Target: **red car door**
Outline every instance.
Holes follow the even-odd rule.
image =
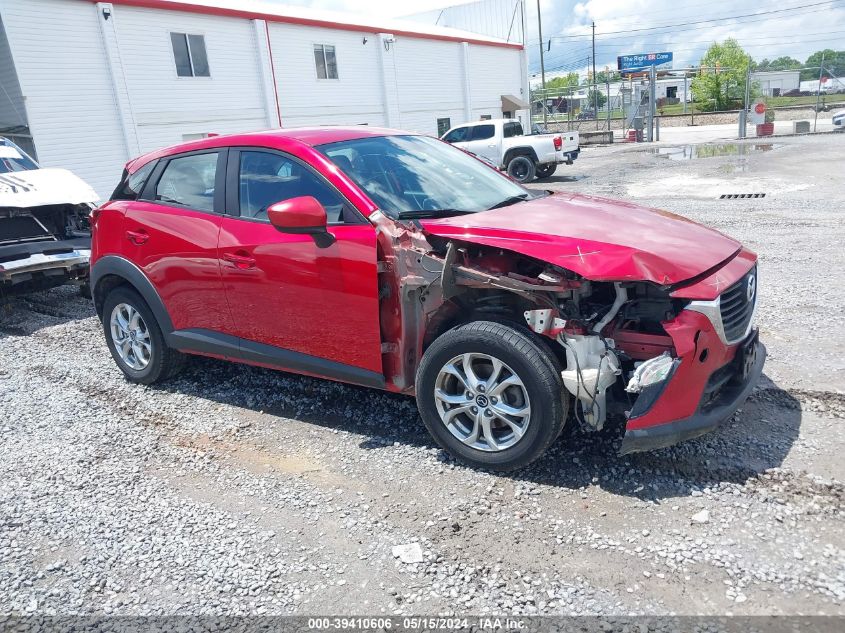
[[[223,218],[219,241],[220,270],[231,313],[232,333],[241,338],[242,354],[245,359],[306,373],[355,382],[378,384],[382,379],[375,230],[322,176],[304,163],[282,152],[257,149],[230,149],[227,188],[227,216]],[[326,207],[330,233],[336,238],[333,244],[321,249],[311,236],[280,233],[268,220],[266,210],[271,204],[299,196],[314,196]]]
[[[129,203],[123,224],[124,234],[123,254],[141,268],[158,292],[171,318],[175,330],[192,329],[223,330],[228,326],[229,314],[222,288],[217,251],[217,243],[225,201],[222,189],[225,178],[225,149],[175,155],[160,161],[138,200]]]

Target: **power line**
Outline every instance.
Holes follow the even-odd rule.
[[[750,41],[767,40],[781,40],[786,37],[795,36],[794,32],[790,33],[783,33],[773,34],[765,36],[736,38],[740,45],[744,45],[744,42]],[[686,40],[674,42],[670,40],[659,40],[662,45],[707,43],[713,43],[715,39],[711,38],[706,40]],[[802,36],[816,36],[840,34],[844,34],[845,30],[836,31],[803,33]],[[597,44],[596,48],[617,49],[618,45],[608,44]]]
[[[630,39],[632,33],[640,33],[683,26],[694,26],[714,22],[720,22],[730,20],[743,20],[747,18],[758,18],[765,16],[777,14],[825,5],[830,5],[844,0],[824,0],[826,1],[754,13],[723,16],[708,19],[661,25],[619,31],[597,32],[596,36],[617,35],[613,38],[604,38],[604,40]],[[575,33],[564,35],[558,35],[547,38],[552,40],[582,38],[592,38],[591,33]],[[817,9],[789,15],[779,15],[774,18],[762,18],[767,20],[788,18],[826,10],[832,7],[826,7],[822,9]],[[740,24],[748,24],[759,21],[759,19],[750,19]],[[672,32],[679,32],[696,29],[679,29]],[[535,43],[540,40],[535,40],[531,43]],[[650,35],[658,35],[653,33]]]

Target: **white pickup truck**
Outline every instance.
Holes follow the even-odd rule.
[[[571,165],[580,153],[579,136],[577,132],[564,132],[553,134],[525,135],[521,123],[513,119],[499,119],[495,120],[483,120],[454,127],[447,131],[440,139],[474,154],[497,166],[515,180],[522,183],[531,181],[535,178],[548,178],[554,173],[558,164],[564,163]]]

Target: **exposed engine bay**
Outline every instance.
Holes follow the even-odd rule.
[[[673,342],[661,323],[673,319],[687,302],[670,298],[669,289],[650,282],[593,282],[570,271],[514,252],[450,240],[427,234],[420,226],[409,225],[397,235],[380,235],[379,244],[384,260],[379,270],[382,310],[402,314],[403,332],[383,332],[383,340],[397,342],[384,345],[386,370],[399,388],[413,386],[412,368],[427,343],[445,330],[466,320],[492,320],[525,325],[545,338],[563,368],[561,375],[565,388],[575,399],[575,417],[585,430],[602,430],[608,417],[630,411],[642,387],[665,378],[673,363]],[[402,342],[414,340],[414,333],[420,345],[414,350]]]
[[[3,294],[25,292],[48,288],[69,282],[85,286],[88,277],[91,234],[89,215],[98,197],[92,188],[69,171],[62,169],[38,169],[33,162],[27,170],[0,172],[0,290]],[[14,148],[7,145],[0,145],[8,155]]]

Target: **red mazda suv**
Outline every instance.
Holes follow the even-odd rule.
[[[591,196],[527,190],[473,156],[431,137],[368,127],[294,129],[210,138],[156,151],[129,162],[111,200],[94,211],[91,280],[95,304],[112,358],[130,381],[147,384],[175,375],[187,354],[197,354],[414,395],[423,421],[436,442],[462,461],[494,470],[509,470],[530,463],[548,448],[570,418],[585,431],[601,430],[609,418],[625,421],[622,454],[666,446],[711,430],[732,415],[750,393],[762,371],[765,351],[752,324],[756,303],[756,256],[732,238],[670,213]]]

